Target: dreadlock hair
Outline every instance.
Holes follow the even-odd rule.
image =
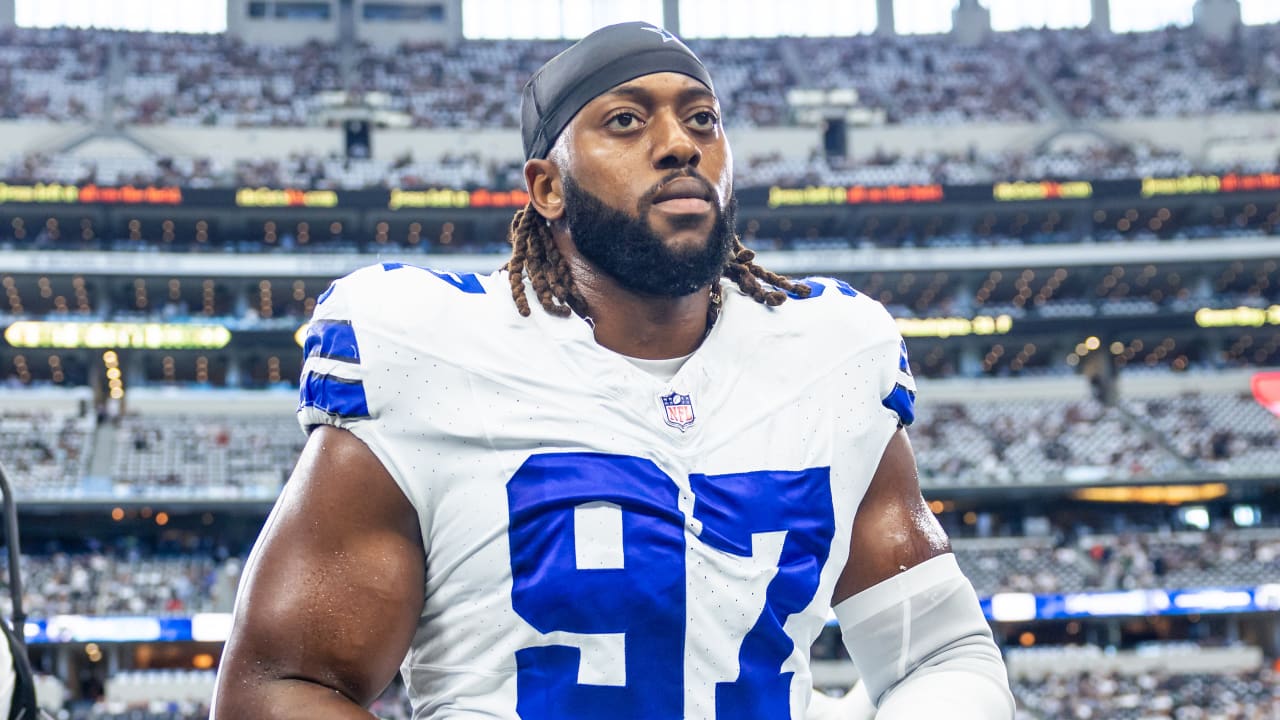
[[[528,317],[531,311],[523,280],[526,273],[543,308],[552,315],[566,317],[574,312],[587,316],[587,303],[576,287],[567,263],[556,246],[549,222],[529,203],[516,212],[510,226],[509,240],[512,245],[512,254],[505,267],[508,271],[512,296],[521,315]],[[722,275],[735,282],[742,292],[756,301],[771,307],[781,305],[791,293],[801,298],[810,296],[811,287],[768,270],[754,263],[755,252],[745,246],[735,234],[731,258]],[[709,309],[708,327],[715,320],[719,307],[718,286],[712,285],[713,301]]]

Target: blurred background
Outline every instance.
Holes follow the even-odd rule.
[[[395,259],[445,270],[488,272],[506,260],[506,224],[523,202],[518,92],[534,69],[577,37],[611,21],[650,20],[683,35],[713,71],[735,153],[740,232],[768,268],[798,276],[833,275],[883,302],[899,320],[919,383],[919,419],[911,430],[927,500],[949,533],[1006,654],[1022,719],[1280,719],[1280,445],[1280,3],[1273,0],[631,0],[81,0],[0,0],[0,456],[19,501],[26,634],[42,703],[58,718],[204,719],[243,560],[305,439],[292,416],[301,361],[298,333],[330,280],[373,261]],[[834,629],[814,646],[816,683],[838,692],[855,676]],[[383,718],[408,717],[401,689],[393,684],[374,709]]]

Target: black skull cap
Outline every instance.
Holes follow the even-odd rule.
[[[663,72],[686,74],[714,91],[709,73],[701,61],[682,41],[666,30],[644,22],[628,22],[604,27],[591,33],[544,64],[524,86],[521,102],[521,132],[526,160],[546,157],[556,140],[576,114],[591,100],[618,85],[641,76]]]

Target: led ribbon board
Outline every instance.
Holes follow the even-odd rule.
[[[11,346],[25,348],[99,348],[184,349],[207,350],[224,348],[231,340],[230,330],[220,325],[107,322],[55,322],[21,321],[12,324],[4,331],[4,338]]]
[[[959,317],[919,318],[896,318],[896,324],[903,337],[927,337],[942,338],[975,335],[1002,335],[1010,332],[1014,321],[1010,315],[1003,314],[996,316],[979,316],[971,319]]]
[[[28,185],[0,183],[0,204],[32,204],[47,205],[70,204],[93,205],[105,204],[114,205],[179,205],[183,203],[183,192],[181,188],[170,186],[158,187],[154,186],[138,187],[130,185],[118,187],[109,186],[61,184],[57,183],[48,184],[40,183]]]

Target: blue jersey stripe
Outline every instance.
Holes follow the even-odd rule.
[[[336,288],[336,281],[331,283],[321,294],[317,299],[316,305],[321,305],[332,295]]]
[[[359,350],[354,330],[350,322],[346,320],[314,320],[308,325],[304,347],[304,357],[320,357],[358,364],[360,360]]]
[[[367,400],[362,382],[318,373],[310,372],[305,374],[300,391],[301,407],[313,407],[331,415],[347,418],[366,418],[370,416]]]
[[[429,268],[397,262],[385,262],[381,265],[386,272],[406,268],[410,268],[425,271],[431,274],[464,292],[470,294],[485,294],[485,291],[478,277],[473,273],[459,273],[439,271]]]
[[[894,411],[899,417],[903,425],[910,425],[914,420],[914,406],[915,394],[909,389],[900,384],[896,384],[893,390],[882,400],[882,404],[887,408]]]

